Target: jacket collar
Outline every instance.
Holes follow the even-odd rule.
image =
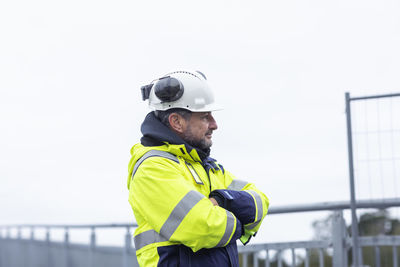
[[[159,120],[155,115],[153,110],[153,112],[148,113],[144,121],[141,126],[141,131],[143,135],[141,139],[142,145],[147,146],[174,145],[181,145],[177,147],[181,153],[176,153],[179,151],[171,152],[175,154],[183,154],[183,156],[189,155],[192,160],[198,161],[202,161],[208,157],[210,153],[210,148],[206,151],[201,150],[193,147],[187,143],[179,136],[172,131]]]

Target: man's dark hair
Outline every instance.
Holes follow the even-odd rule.
[[[169,115],[173,113],[176,113],[182,116],[185,120],[189,120],[191,116],[192,112],[188,110],[180,108],[173,108],[165,111],[161,111],[157,110],[155,112],[156,117],[165,125],[168,127],[170,127],[169,120]]]

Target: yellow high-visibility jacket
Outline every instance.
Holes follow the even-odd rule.
[[[138,262],[142,266],[159,266],[161,260],[165,260],[165,251],[169,248],[179,245],[190,249],[191,261],[205,261],[212,260],[213,263],[202,262],[203,266],[213,266],[218,263],[218,256],[208,258],[195,256],[213,252],[213,248],[223,248],[228,250],[229,258],[232,266],[238,266],[237,257],[237,250],[235,240],[239,238],[243,243],[247,243],[251,236],[257,232],[263,219],[267,214],[269,199],[252,184],[237,179],[229,172],[223,169],[221,165],[214,163],[217,168],[212,168],[207,172],[196,150],[187,151],[186,146],[165,142],[162,146],[145,146],[138,144],[132,147],[128,179],[129,198],[138,226],[134,234],[134,240]],[[209,198],[211,192],[216,192],[219,206],[214,206]],[[181,254],[177,256],[179,266],[185,266]],[[173,266],[175,260],[170,260],[168,266]],[[232,255],[231,250],[236,251],[233,260]],[[222,201],[228,203],[224,209]]]

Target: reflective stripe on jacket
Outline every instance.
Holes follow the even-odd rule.
[[[189,154],[184,145],[173,145],[167,143],[161,146],[146,147],[137,143],[131,150],[132,157],[129,166],[128,186],[129,192],[129,201],[132,207],[138,226],[134,235],[134,240],[138,261],[141,266],[190,266],[222,266],[238,266],[238,258],[236,241],[239,237],[245,243],[255,234],[267,212],[269,202],[267,198],[251,184],[234,179],[233,175],[222,169],[213,169],[207,174],[198,155],[194,149]],[[247,204],[253,214],[235,214],[236,210],[231,210],[218,206],[214,206],[208,198],[211,192],[217,190],[226,190],[220,194],[237,192],[241,199],[245,199]],[[242,224],[238,217],[242,215],[253,220],[245,223],[242,230]]]

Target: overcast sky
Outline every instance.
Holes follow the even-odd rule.
[[[206,75],[218,101],[226,109],[215,113],[219,128],[215,133],[212,155],[239,178],[254,182],[270,198],[271,206],[344,200],[349,200],[344,92],[348,91],[355,96],[400,92],[400,2],[395,0],[277,1],[92,1],[88,0],[52,1],[16,1],[0,2],[0,224],[17,223],[93,223],[132,222],[134,218],[128,202],[126,179],[130,148],[141,138],[139,127],[149,109],[141,99],[140,87],[170,71],[185,68],[200,70]],[[256,241],[260,242],[311,238],[310,223],[317,215],[306,213],[287,216],[274,215],[267,219]],[[399,157],[400,101],[394,98],[356,109],[358,118],[370,118],[364,114],[379,114],[390,119],[386,130],[390,130],[389,158]],[[396,172],[390,171],[379,180],[366,176],[382,186],[379,190],[357,184],[360,195],[364,198],[398,196],[400,182],[396,184]],[[399,160],[392,160],[388,168],[400,170]]]

